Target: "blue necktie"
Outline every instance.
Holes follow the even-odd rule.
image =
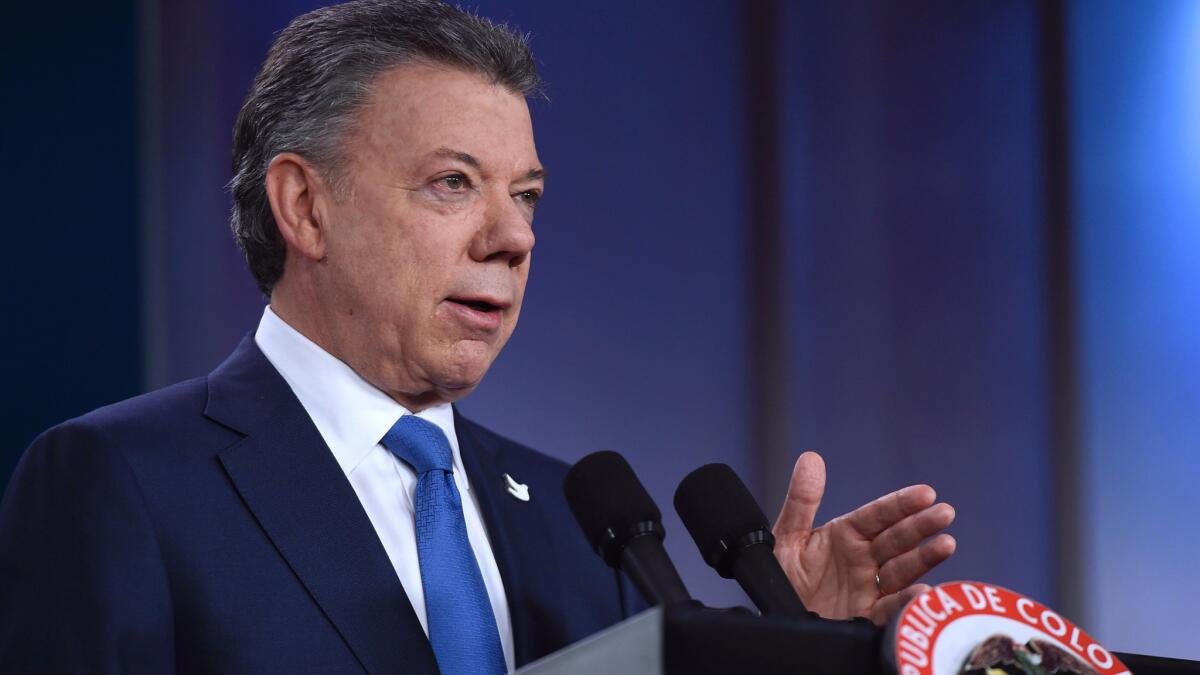
[[[413,415],[403,415],[383,437],[382,444],[400,459],[413,467],[418,476],[414,499],[416,539],[427,614],[429,638],[442,675],[498,675],[507,671],[493,611],[483,579],[468,539],[460,496],[454,481],[451,449],[444,433],[435,424]]]

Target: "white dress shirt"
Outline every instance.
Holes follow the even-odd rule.
[[[356,374],[350,367],[327,352],[283,321],[267,306],[254,337],[259,348],[288,383],[321,434],[356,493],[401,582],[424,631],[428,634],[427,612],[417,553],[413,502],[417,477],[414,471],[380,444],[382,438],[402,415],[413,414]],[[488,593],[508,670],[515,669],[511,620],[500,574],[483,524],[476,496],[471,492],[461,458],[451,405],[446,403],[423,410],[416,415],[437,425],[445,434],[452,450],[455,483],[461,495],[467,533]]]

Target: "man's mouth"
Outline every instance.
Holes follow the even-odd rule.
[[[492,315],[498,314],[508,309],[512,303],[498,295],[478,293],[468,295],[450,296],[445,299],[449,302],[467,308],[476,312]]]
[[[483,300],[474,300],[450,298],[450,301],[460,304],[480,312],[489,313],[500,310],[499,306],[491,302]]]
[[[450,306],[457,308],[453,313],[463,325],[474,331],[480,331],[492,333],[500,329],[503,321],[503,311],[511,305],[498,297],[481,295],[467,296],[449,297],[445,300]]]

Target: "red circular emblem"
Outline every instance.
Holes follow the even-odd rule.
[[[998,586],[976,582],[950,582],[932,588],[909,603],[897,617],[891,642],[897,672],[901,675],[1049,675],[1053,673],[1087,675],[1126,675],[1130,672],[1115,656],[1078,627],[1040,603]]]

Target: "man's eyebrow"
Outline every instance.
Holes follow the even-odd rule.
[[[477,158],[470,154],[465,152],[459,151],[446,147],[442,147],[434,151],[433,155],[439,157],[455,159],[464,163],[476,169],[481,169],[481,164]]]
[[[447,147],[440,147],[431,154],[436,157],[448,158],[457,160],[477,170],[482,170],[482,166],[478,159],[469,153],[457,150]],[[547,173],[544,168],[539,167],[528,170],[524,178],[526,180],[545,180]]]

